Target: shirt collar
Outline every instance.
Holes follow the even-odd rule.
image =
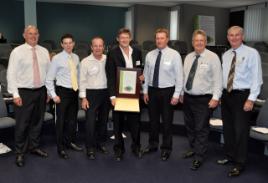
[[[72,57],[72,53],[68,54],[70,53],[67,53],[64,49],[62,52],[64,56],[68,57],[66,58]]]
[[[169,47],[167,45],[166,47],[162,49],[156,48],[157,52],[161,51],[162,53],[166,51],[166,49],[167,51]]]
[[[205,48],[203,52],[200,54],[199,54],[195,52],[193,52],[193,56],[194,58],[198,55],[200,55],[200,57],[204,57],[206,53],[207,49]]]
[[[89,57],[89,60],[100,61],[105,61],[106,57],[106,55],[102,54],[102,56],[101,60],[96,59],[94,55],[91,53]]]
[[[234,49],[232,47],[232,51],[238,52],[237,51],[239,52],[244,46],[243,42],[238,48]]]
[[[34,47],[25,42],[25,44],[26,48],[30,49],[34,48],[37,49],[38,47],[38,45],[35,45]]]
[[[132,47],[130,45],[129,47],[129,55],[132,55],[133,51]],[[124,53],[123,49],[120,45],[119,48],[121,49],[122,53]]]

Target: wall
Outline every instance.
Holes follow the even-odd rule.
[[[23,41],[22,34],[24,27],[24,7],[23,2],[19,2],[14,0],[1,0],[0,22],[0,32],[3,33],[4,37],[6,38],[8,42],[19,42]]]
[[[180,26],[180,30],[179,34],[180,40],[186,41],[188,45],[188,50],[192,50],[191,43],[191,39],[194,28],[193,26],[194,22],[194,17],[197,15],[215,16],[215,27],[216,27],[215,31],[216,41],[216,45],[223,45],[227,44],[226,33],[227,35],[227,30],[229,26],[229,9],[221,8],[208,7],[192,5],[188,5],[184,4],[185,5],[181,5]]]
[[[165,7],[153,6],[139,5],[135,5],[134,8],[134,17],[135,15],[134,21],[135,19],[134,26],[134,39],[140,43],[141,44],[146,40],[154,40],[154,33],[156,29],[161,27],[168,28],[169,30],[169,25],[170,17],[169,8]]]
[[[41,37],[39,38],[42,40],[54,40],[59,43],[61,35],[65,33],[70,33],[74,35],[76,41],[84,41],[88,42],[92,37],[97,35],[101,36],[105,39],[106,43],[112,42],[115,38],[118,29],[124,26],[126,8],[109,7],[101,6],[80,5],[72,4],[68,4],[48,3],[38,2],[37,5],[37,25],[38,25]]]

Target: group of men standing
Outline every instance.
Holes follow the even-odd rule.
[[[137,158],[141,158],[144,154],[155,152],[159,149],[159,139],[160,123],[162,128],[161,160],[165,161],[169,159],[172,149],[172,131],[173,109],[179,102],[183,103],[184,117],[190,146],[190,150],[184,154],[184,158],[194,157],[191,168],[196,171],[204,161],[207,150],[209,130],[209,120],[213,110],[221,103],[226,157],[218,162],[218,164],[233,163],[234,167],[229,171],[228,176],[238,176],[244,169],[247,157],[247,144],[249,133],[250,112],[259,93],[262,82],[262,76],[260,56],[256,50],[243,44],[243,28],[234,26],[228,29],[227,39],[232,47],[222,56],[222,63],[216,54],[206,49],[207,39],[206,33],[201,30],[194,31],[192,38],[192,45],[195,50],[187,55],[183,64],[179,53],[168,46],[169,36],[168,30],[161,28],[156,31],[155,36],[156,48],[146,55],[143,74],[138,79],[144,83],[143,88],[144,101],[148,106],[150,125],[148,146],[142,151],[140,141],[140,113],[113,111],[114,133],[115,137],[114,150],[115,160],[121,161],[125,152],[124,140],[122,135],[124,124],[128,125],[132,140],[131,151]],[[33,26],[27,26],[24,32],[25,44],[19,46],[12,51],[10,58],[7,75],[9,92],[13,94],[16,121],[15,138],[16,164],[24,167],[24,156],[27,151],[46,158],[48,154],[39,148],[40,135],[45,108],[47,100],[52,99],[56,105],[56,125],[57,147],[59,156],[64,159],[69,159],[66,149],[70,148],[77,151],[82,151],[82,148],[75,144],[78,104],[78,95],[81,99],[81,106],[86,112],[85,134],[87,156],[91,159],[95,159],[97,151],[109,153],[104,144],[106,140],[106,128],[110,106],[114,107],[116,103],[116,76],[118,67],[133,68],[142,66],[142,56],[141,51],[134,47],[130,46],[131,34],[129,30],[125,28],[119,30],[117,36],[118,45],[104,56],[104,40],[100,37],[94,37],[91,41],[91,54],[80,62],[78,56],[72,52],[75,44],[72,34],[64,34],[61,39],[61,44],[63,51],[54,56],[51,62],[47,50],[37,44],[39,36],[38,29]]]

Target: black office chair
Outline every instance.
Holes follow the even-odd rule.
[[[256,126],[254,127],[261,127],[268,128],[268,101],[266,100],[264,104],[261,108],[256,121]],[[264,154],[268,156],[268,134],[264,134],[253,130],[254,126],[250,128],[250,137],[257,140],[262,141],[265,145],[265,150]]]

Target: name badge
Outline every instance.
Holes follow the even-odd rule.
[[[163,64],[168,66],[171,65],[171,61],[167,60],[166,59],[163,63]]]
[[[136,66],[140,66],[141,65],[141,61],[139,60],[137,61],[136,62]]]
[[[204,63],[201,63],[200,66],[201,69],[207,69],[208,68],[208,64]]]

